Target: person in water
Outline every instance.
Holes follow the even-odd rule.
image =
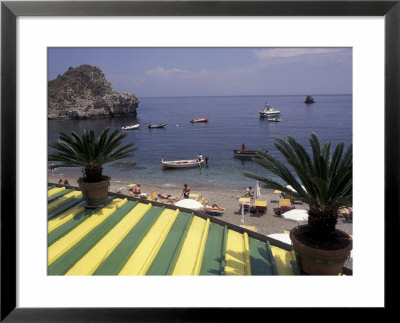
[[[245,145],[243,144],[242,143],[241,151],[245,151],[246,149]]]

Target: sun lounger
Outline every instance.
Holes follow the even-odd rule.
[[[257,232],[257,230],[255,226],[241,225],[241,227],[252,231]]]
[[[250,201],[250,197],[246,198],[247,197],[241,197],[243,198],[239,198],[239,210],[241,210],[242,206],[246,212],[246,210],[249,211],[250,209],[251,204]]]
[[[352,207],[341,207],[343,208],[339,208],[338,212],[339,216],[341,215],[346,220],[352,220],[352,217],[353,211]]]
[[[280,198],[279,203],[280,210],[284,212],[287,211],[291,210],[292,208],[290,199],[281,199]]]
[[[267,210],[267,201],[265,200],[255,200],[255,205],[257,213],[258,214],[260,212],[265,213]]]

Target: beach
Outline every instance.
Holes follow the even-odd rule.
[[[260,213],[258,214],[247,212],[244,213],[244,225],[249,226],[254,226],[258,233],[265,235],[276,233],[282,233],[286,230],[290,230],[299,224],[306,223],[285,219],[275,214],[274,209],[278,208],[278,202],[279,196],[272,191],[261,188],[261,195],[259,199],[267,201],[267,212],[264,214]],[[191,194],[200,194],[204,200],[208,201],[208,205],[216,204],[225,209],[223,215],[218,215],[218,219],[240,226],[242,223],[242,215],[239,209],[239,203],[238,198],[244,196],[244,191],[226,189],[210,188],[199,188],[191,185],[190,182],[187,183],[191,189]],[[154,185],[150,183],[138,182],[113,181],[111,178],[110,191],[112,192],[124,194],[129,196],[129,185],[136,184],[140,184],[142,188],[143,193],[151,194],[156,191],[159,194],[166,194],[178,198],[183,198],[182,193],[183,187],[166,186]],[[337,225],[337,229],[344,231],[348,234],[352,234],[352,222],[339,217]],[[66,180],[65,176],[61,177],[60,175],[49,173],[48,180],[49,183],[58,183],[60,179]],[[69,185],[78,187],[77,180],[79,176],[68,176]],[[306,204],[296,203],[294,205],[295,209],[308,209]]]

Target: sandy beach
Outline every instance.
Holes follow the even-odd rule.
[[[261,194],[260,199],[266,200],[268,205],[266,214],[253,214],[247,211],[244,215],[244,225],[249,226],[254,226],[257,232],[266,235],[276,233],[282,233],[286,230],[290,230],[301,222],[291,220],[287,220],[275,214],[274,209],[278,208],[278,195],[268,190],[261,188]],[[224,208],[224,214],[217,217],[224,221],[240,226],[242,221],[242,216],[240,211],[238,198],[244,196],[244,191],[212,188],[207,189],[194,187],[188,182],[192,194],[199,194],[211,205],[215,203],[220,207]],[[111,180],[110,191],[129,195],[129,185],[136,184],[140,184],[142,188],[142,192],[150,194],[155,191],[159,194],[167,194],[179,198],[183,198],[182,194],[183,184],[182,187],[166,187],[153,185],[149,183],[142,183],[115,181]],[[339,218],[336,228],[352,235],[352,222]],[[49,183],[58,183],[60,179],[66,179],[59,175],[49,173],[48,180]],[[68,176],[69,185],[78,186],[77,182],[78,176]],[[294,203],[295,209],[303,209],[307,211],[308,207],[306,204]]]

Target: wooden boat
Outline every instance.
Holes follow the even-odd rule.
[[[208,119],[210,118],[206,117],[205,118],[201,118],[190,120],[191,123],[201,123],[208,122]]]
[[[149,123],[148,128],[161,128],[165,127],[166,123],[161,123],[163,124],[150,124]]]
[[[133,124],[135,125],[131,125],[123,127],[122,126],[122,130],[131,130],[138,129],[140,125],[141,124]]]
[[[204,165],[205,161],[204,159],[200,160],[196,159],[186,160],[178,160],[168,161],[164,161],[163,156],[162,158],[162,165],[163,169],[171,169],[186,168],[201,167]]]
[[[250,159],[257,156],[257,154],[255,150],[233,150],[234,154],[234,157],[239,158],[246,159]],[[268,150],[265,150],[265,152],[268,152]]]
[[[268,118],[267,120],[271,122],[280,122],[282,121],[278,118]]]

